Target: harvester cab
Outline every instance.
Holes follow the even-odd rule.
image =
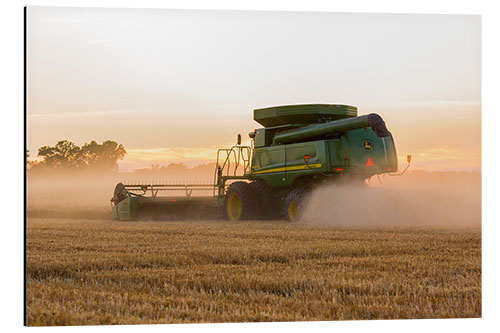
[[[382,118],[376,114],[357,116],[357,107],[346,105],[309,104],[270,107],[254,110],[254,120],[263,126],[249,133],[251,146],[242,146],[240,134],[234,147],[217,150],[213,184],[206,185],[196,184],[170,185],[152,184],[117,185],[112,201],[113,217],[122,220],[135,219],[147,206],[157,213],[162,210],[169,211],[180,205],[206,205],[218,215],[231,220],[268,219],[284,217],[292,221],[298,220],[303,212],[304,202],[311,190],[325,182],[356,182],[361,183],[375,175],[396,173],[398,168],[395,143]],[[171,197],[157,195],[160,190],[185,190],[187,195]],[[192,191],[211,190],[212,196],[192,196]]]

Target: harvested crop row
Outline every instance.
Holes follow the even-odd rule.
[[[481,235],[479,229],[423,228],[349,228],[317,227],[276,222],[233,223],[223,222],[136,222],[132,223],[86,220],[42,219],[30,218],[28,222],[27,239],[27,325],[139,324],[145,323],[220,322],[416,318],[481,317]]]

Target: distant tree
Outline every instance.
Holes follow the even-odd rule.
[[[126,153],[122,145],[110,140],[105,141],[101,144],[94,141],[85,144],[81,148],[72,142],[67,140],[63,140],[58,142],[55,146],[44,146],[39,148],[38,155],[43,160],[39,162],[29,162],[29,166],[39,169],[94,169],[116,171],[118,167],[118,160],[122,160]],[[29,156],[29,151],[26,155]]]
[[[83,164],[80,157],[80,148],[72,142],[67,140],[63,140],[58,142],[55,146],[44,146],[38,149],[38,156],[43,158],[42,162],[38,164],[47,168],[54,169],[73,168],[77,168]]]
[[[94,169],[98,169],[114,171],[118,170],[118,160],[122,160],[125,155],[126,155],[126,151],[122,145],[114,141],[108,140],[100,144],[95,141],[91,141],[90,143],[86,143],[81,149],[80,153],[80,157],[87,167]]]

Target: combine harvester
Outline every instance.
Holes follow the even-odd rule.
[[[263,126],[250,133],[251,146],[242,146],[239,134],[237,144],[231,148],[218,150],[213,184],[189,184],[182,185],[152,184],[116,185],[112,201],[112,217],[119,220],[134,220],[144,216],[155,217],[175,214],[181,206],[215,214],[233,221],[242,220],[284,218],[294,222],[299,219],[309,192],[323,183],[363,183],[375,175],[396,173],[398,167],[395,143],[382,118],[374,113],[357,117],[357,106],[314,104],[270,107],[254,110],[254,120]],[[158,193],[182,191],[185,195],[165,196]],[[193,192],[210,191],[211,195],[192,195]],[[412,159],[408,155],[408,166]]]

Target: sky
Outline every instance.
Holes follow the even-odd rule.
[[[163,165],[182,162],[190,166],[213,161],[217,148],[233,145],[239,132],[244,136],[259,125],[253,121],[253,109],[267,106],[312,103],[357,105],[359,114],[380,113],[394,136],[400,161],[404,166],[407,153],[413,156],[413,168],[431,171],[452,170],[481,170],[481,17],[476,15],[380,14],[310,12],[243,11],[29,7],[27,18],[27,124],[28,148],[34,158],[39,147],[67,139],[81,145],[92,140],[114,140],[124,145],[128,153],[120,165],[120,170],[129,171],[156,163]]]

